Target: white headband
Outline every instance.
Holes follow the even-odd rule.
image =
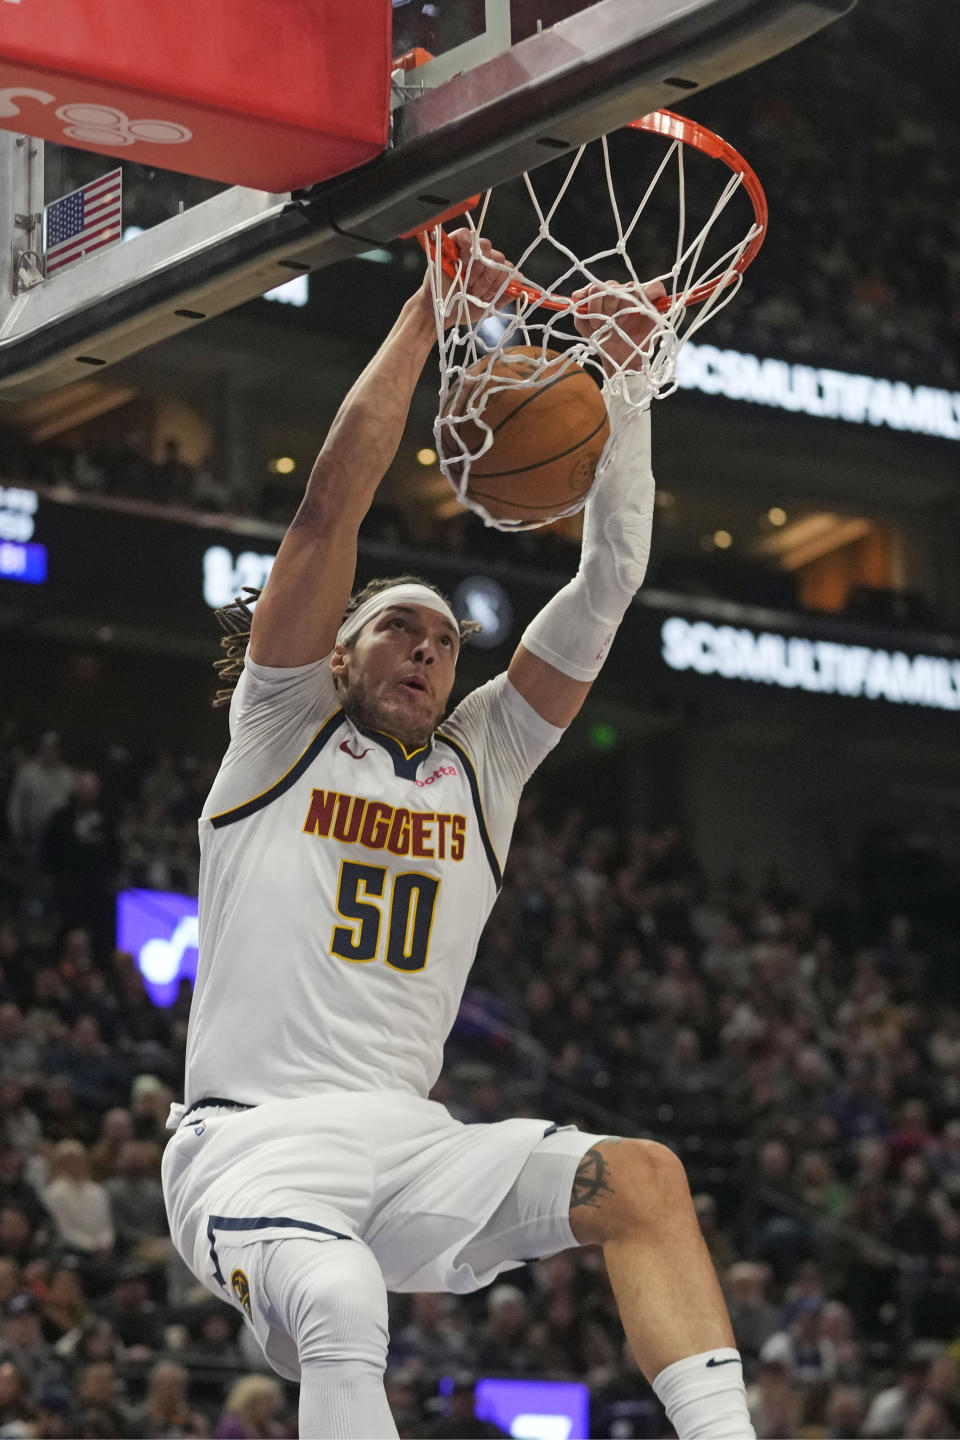
[[[404,583],[389,587],[371,596],[346,618],[338,631],[336,644],[348,644],[372,618],[383,610],[393,605],[412,604],[420,605],[446,617],[459,634],[460,629],[458,621],[446,601],[434,591],[423,585],[412,583]]]

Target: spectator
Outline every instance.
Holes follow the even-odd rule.
[[[37,1396],[35,1420],[28,1434],[36,1440],[68,1440],[77,1434],[76,1414],[70,1389],[62,1384],[41,1387]]]
[[[85,1327],[91,1319],[82,1281],[75,1264],[59,1263],[52,1268],[41,1307],[41,1331],[46,1342],[63,1354],[70,1353],[76,1346]]]
[[[777,1311],[765,1298],[770,1273],[768,1267],[754,1262],[740,1261],[729,1267],[726,1273],[725,1293],[732,1327],[748,1373],[753,1373],[749,1362],[757,1358],[764,1343],[777,1329]]]
[[[44,1224],[49,1219],[46,1210],[37,1193],[36,1183],[46,1178],[45,1162],[40,1155],[29,1158],[19,1148],[9,1145],[0,1150],[0,1199],[4,1204],[16,1206],[26,1213],[35,1227]]]
[[[209,1305],[192,1306],[187,1321],[190,1343],[191,1361],[195,1362],[197,1357],[208,1355],[216,1358],[219,1363],[232,1359],[240,1362],[240,1352],[236,1342],[238,1333],[243,1327],[236,1312],[219,1302],[211,1300]]]
[[[891,1241],[907,1254],[931,1261],[950,1248],[956,1239],[960,1223],[945,1195],[934,1190],[928,1165],[923,1157],[915,1154],[903,1162],[896,1197],[897,1212],[891,1228]]]
[[[124,1357],[124,1349],[108,1319],[104,1318],[94,1318],[86,1326],[80,1335],[73,1353],[74,1360],[79,1364],[101,1361],[109,1361],[116,1366]]]
[[[40,1072],[40,1047],[27,1028],[21,1008],[12,1002],[0,1004],[0,1063],[3,1075],[14,1077],[26,1083]]]
[[[91,1175],[95,1180],[104,1181],[116,1173],[117,1160],[123,1145],[134,1138],[133,1118],[130,1111],[122,1107],[114,1107],[103,1114],[99,1135],[90,1150]]]
[[[74,454],[71,466],[71,478],[75,487],[83,493],[101,493],[105,489],[106,475],[104,468],[95,461],[88,451],[79,448]]]
[[[501,1283],[489,1290],[486,1299],[488,1320],[480,1338],[477,1360],[478,1368],[484,1372],[523,1375],[535,1372],[537,1362],[530,1334],[530,1314],[523,1292],[514,1286]]]
[[[113,946],[113,882],[119,859],[114,823],[102,801],[100,776],[91,770],[85,769],[75,773],[70,797],[51,817],[42,838],[41,859],[44,869],[56,882],[61,908],[68,925],[85,925],[90,929],[96,956],[102,961]]]
[[[131,1434],[133,1429],[131,1413],[123,1398],[123,1387],[114,1365],[110,1361],[101,1360],[86,1364],[78,1372],[75,1391],[76,1401],[87,1415],[95,1415],[101,1434],[106,1433],[119,1437]]]
[[[734,1263],[735,1255],[733,1244],[729,1237],[719,1224],[717,1202],[712,1195],[701,1192],[693,1197],[694,1208],[699,1222],[701,1231],[715,1269],[721,1274]]]
[[[953,1119],[946,1122],[940,1136],[929,1140],[926,1151],[926,1157],[931,1170],[940,1186],[953,1202],[960,1200],[960,1119]]]
[[[121,1265],[114,1281],[109,1301],[101,1306],[101,1313],[132,1359],[142,1360],[152,1359],[162,1347],[164,1335],[163,1316],[151,1299],[147,1281],[148,1269],[138,1262],[130,1260]]]
[[[65,1372],[43,1337],[40,1324],[39,1308],[31,1295],[23,1293],[7,1302],[0,1317],[0,1361],[9,1361],[29,1376],[35,1389],[60,1383]]]
[[[45,1138],[54,1142],[76,1139],[85,1143],[92,1138],[96,1122],[96,1114],[91,1108],[81,1108],[71,1082],[66,1077],[54,1074],[42,1089],[41,1111],[40,1118]]]
[[[154,1364],[149,1373],[146,1398],[143,1404],[135,1409],[133,1418],[144,1434],[159,1440],[183,1440],[187,1437],[204,1437],[210,1432],[202,1415],[190,1407],[188,1373],[182,1365],[165,1359]]]
[[[192,486],[192,501],[200,511],[222,512],[230,510],[234,496],[233,488],[219,471],[215,469],[210,457],[204,457],[194,472]]]
[[[235,1383],[228,1394],[221,1416],[213,1433],[217,1440],[252,1440],[256,1437],[277,1437],[285,1435],[284,1428],[278,1418],[282,1400],[281,1390],[277,1381],[266,1376],[245,1376]]]
[[[29,857],[34,858],[39,854],[40,844],[52,816],[69,801],[73,783],[73,771],[62,760],[59,735],[52,730],[43,735],[35,755],[22,763],[14,775],[7,800],[7,823],[11,837]]]
[[[957,1433],[950,1422],[946,1407],[932,1396],[922,1395],[913,1405],[908,1414],[904,1434],[905,1440],[951,1440]]]
[[[452,1385],[448,1396],[445,1415],[430,1426],[426,1434],[439,1440],[484,1440],[488,1437],[506,1436],[508,1432],[502,1430],[491,1421],[477,1419],[475,1412],[475,1382],[472,1376],[462,1372],[453,1377]]]
[[[21,1205],[13,1203],[2,1203],[0,1207],[0,1253],[23,1267],[45,1247],[46,1235],[34,1223],[29,1212]]]
[[[861,1426],[864,1416],[864,1399],[862,1390],[855,1386],[847,1384],[834,1384],[828,1393],[825,1410],[826,1440],[848,1440],[861,1434]]]
[[[86,1258],[112,1251],[115,1237],[107,1193],[104,1187],[90,1178],[88,1157],[85,1147],[78,1141],[68,1139],[58,1142],[53,1153],[53,1178],[43,1193],[44,1202],[53,1219],[59,1239],[64,1245]]]
[[[793,1319],[787,1328],[772,1334],[763,1345],[760,1352],[760,1362],[778,1361],[782,1364],[789,1379],[803,1385],[811,1386],[832,1380],[836,1369],[836,1353],[832,1342],[822,1335],[820,1323],[822,1300],[811,1297],[803,1300],[795,1307]]]
[[[6,1255],[0,1255],[0,1313],[7,1302],[22,1291],[20,1267],[12,1258]]]
[[[69,1081],[74,1094],[83,1106],[90,1110],[102,1110],[115,1096],[121,1085],[118,1067],[101,1035],[97,1019],[91,1014],[81,1014],[74,1023],[71,1033],[45,1053],[45,1069]]]
[[[411,1321],[398,1332],[391,1344],[391,1356],[402,1363],[419,1366],[429,1373],[444,1373],[464,1365],[466,1345],[462,1330],[454,1323],[452,1296],[422,1291],[411,1296]]]
[[[531,1338],[538,1355],[538,1368],[556,1378],[575,1377],[589,1379],[608,1375],[615,1362],[615,1350],[602,1329],[583,1309],[570,1291],[559,1290],[548,1298],[542,1308],[542,1319],[533,1327]]]
[[[842,1218],[849,1207],[849,1194],[846,1186],[838,1180],[831,1162],[821,1151],[811,1150],[803,1153],[798,1161],[797,1191],[801,1199],[814,1210],[836,1218]]]
[[[129,1140],[122,1145],[118,1154],[115,1173],[105,1184],[115,1231],[123,1251],[147,1263],[164,1263],[170,1250],[162,1188],[158,1178],[159,1156],[156,1146],[146,1141]]]
[[[0,1143],[20,1153],[30,1154],[39,1148],[42,1134],[39,1120],[35,1112],[26,1105],[24,1099],[24,1086],[20,1079],[9,1076],[0,1080],[0,1114],[3,1118],[0,1133]]]
[[[758,1440],[793,1440],[800,1432],[801,1398],[799,1392],[790,1383],[787,1364],[781,1359],[761,1360],[758,1376],[747,1391],[747,1404],[751,1420]]]
[[[0,1434],[5,1436],[26,1435],[26,1421],[32,1417],[33,1409],[30,1382],[27,1371],[10,1359],[0,1362]]]
[[[879,1392],[869,1405],[862,1427],[862,1434],[870,1440],[888,1440],[905,1435],[908,1418],[921,1394],[929,1365],[920,1355],[909,1355],[900,1363],[896,1384]]]
[[[189,503],[190,498],[192,475],[191,467],[182,459],[178,439],[169,438],[164,442],[163,459],[157,470],[156,477],[157,484],[156,498],[175,504]]]

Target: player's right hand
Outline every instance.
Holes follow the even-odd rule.
[[[504,254],[494,248],[487,238],[481,237],[476,241],[475,232],[469,227],[462,227],[449,233],[448,238],[456,247],[461,272],[468,299],[468,311],[472,322],[481,319],[491,301],[495,300],[512,272]],[[444,298],[449,294],[451,287],[461,283],[443,271],[441,280]],[[452,324],[458,317],[455,305],[445,323]],[[429,276],[425,276],[424,286],[429,292]]]

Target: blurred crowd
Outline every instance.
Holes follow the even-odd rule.
[[[524,799],[502,895],[487,927],[435,1096],[468,1122],[532,1113],[602,1133],[656,1134],[684,1157],[704,1235],[724,1286],[747,1373],[750,1409],[760,1438],[960,1435],[960,1023],[954,969],[905,914],[887,914],[863,931],[836,894],[812,906],[774,875],[757,891],[736,880],[709,886],[679,830],[595,828],[576,811],[553,816],[535,788]],[[180,1096],[190,987],[166,1010],[152,1005],[132,957],[113,948],[112,901],[118,884],[196,890],[195,819],[212,764],[170,753],[134,758],[115,747],[97,766],[77,762],[52,731],[27,747],[9,730],[0,749],[0,1095],[0,1436],[293,1436],[296,1396],[270,1374],[234,1311],[200,1289],[169,1246],[158,1175],[168,1102]],[[402,1436],[499,1434],[472,1416],[474,1379],[494,1375],[573,1380],[589,1385],[594,1436],[667,1436],[664,1414],[628,1354],[598,1253],[567,1253],[511,1273],[477,1296],[392,1296],[389,1393]]]
[[[702,98],[694,112],[712,124],[715,110],[723,133],[761,166],[772,217],[769,238],[734,305],[711,327],[711,340],[799,361],[955,389],[960,385],[960,209],[958,205],[958,133],[948,35],[953,11],[947,0],[907,9],[891,0],[879,0],[834,27],[820,42],[810,43]]]
[[[210,513],[248,512],[251,498],[237,495],[233,486],[210,457],[192,465],[182,456],[178,440],[170,438],[164,442],[162,460],[150,461],[139,448],[113,443],[104,447],[62,446],[50,443],[35,446],[12,430],[2,430],[3,482],[31,486],[64,487],[84,497],[119,496]]]

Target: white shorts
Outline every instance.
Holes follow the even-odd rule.
[[[231,1292],[232,1269],[250,1270],[236,1259],[252,1246],[293,1236],[361,1239],[374,1252],[389,1290],[468,1292],[486,1285],[502,1271],[576,1245],[568,1219],[573,1177],[582,1155],[603,1137],[525,1117],[492,1124],[463,1125],[437,1103],[399,1092],[340,1092],[296,1100],[277,1100],[243,1112],[218,1108],[192,1113],[169,1142],[163,1158],[163,1184],[173,1241],[189,1267],[207,1288],[249,1313],[249,1302]],[[523,1186],[522,1205],[512,1191],[529,1158],[537,1154],[533,1183]]]

